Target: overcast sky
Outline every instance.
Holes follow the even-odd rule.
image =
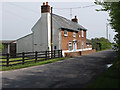
[[[31,33],[31,29],[37,21],[41,16],[41,12],[40,10],[42,3],[42,2],[9,2],[5,2],[3,3],[2,4],[2,39],[5,40],[15,40],[28,34]],[[98,5],[94,6],[85,8],[73,9],[72,12],[72,19],[76,15],[78,19],[78,23],[88,29],[87,33],[87,37],[88,39],[98,37],[105,37],[106,39],[106,23],[108,23],[107,19],[109,19],[109,16],[107,12],[98,12],[94,9],[99,9],[102,7],[101,6],[96,6]],[[64,8],[81,7],[91,5],[96,5],[92,2],[49,2],[49,5],[53,7],[54,8]],[[53,9],[53,12],[58,15],[62,16],[68,19],[71,19],[70,14],[70,9]],[[111,40],[112,41],[113,41],[112,39],[114,36],[114,31],[109,27],[109,32]]]

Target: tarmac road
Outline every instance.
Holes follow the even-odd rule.
[[[2,87],[5,88],[85,88],[89,82],[90,83],[92,81],[103,72],[107,69],[106,66],[106,64],[113,62],[115,55],[115,51],[111,50],[107,50],[105,51],[98,52],[88,55],[80,56],[75,58],[65,59],[67,60],[59,61],[54,63],[43,65],[31,67],[23,69],[7,71],[3,71],[2,74]]]

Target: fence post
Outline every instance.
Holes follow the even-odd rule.
[[[53,59],[53,49],[51,52],[51,59]]]
[[[62,48],[61,50],[61,58],[62,56]]]
[[[35,55],[35,64],[37,61],[37,54],[38,52],[36,50]]]
[[[23,63],[21,64],[24,64],[24,60],[25,54],[23,51],[22,55]]]
[[[9,53],[7,53],[7,68],[9,65]]]
[[[54,49],[54,51],[54,59],[56,54],[55,51]]]
[[[48,57],[47,54],[48,54],[46,50],[45,53],[45,57],[47,61]]]

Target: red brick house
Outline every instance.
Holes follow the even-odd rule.
[[[91,44],[87,43],[86,40],[86,35],[87,29],[85,28],[81,25],[78,22],[77,16],[75,16],[75,18],[71,20],[68,19],[58,15],[54,14],[52,14],[53,24],[53,34],[52,32],[53,40],[53,48],[54,50],[58,49],[62,49],[63,51],[63,56],[65,56],[65,53],[76,52],[83,51],[92,50],[92,48]],[[26,36],[21,38],[16,41],[17,43],[17,52],[37,51],[39,51],[51,50],[51,22],[50,5],[49,7],[48,2],[46,2],[46,6],[44,2],[42,6],[41,7],[41,17],[33,27],[32,29],[32,33]]]

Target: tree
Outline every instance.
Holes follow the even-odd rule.
[[[110,0],[106,0],[106,2],[104,1],[102,2],[98,0],[96,0],[95,4],[103,6],[102,7],[102,9],[96,11],[108,11],[109,13],[109,15],[111,19],[109,21],[110,24],[113,30],[114,29],[116,33],[117,31],[117,33],[114,38],[114,40],[115,40],[117,44],[115,45],[117,49],[117,57],[118,57],[117,61],[118,59],[117,64],[117,68],[118,66],[120,70],[120,0],[117,1],[119,2],[107,2]]]
[[[92,38],[91,41],[93,48],[97,50],[98,51],[112,48],[111,45],[110,41],[106,39],[103,37],[99,38]]]

